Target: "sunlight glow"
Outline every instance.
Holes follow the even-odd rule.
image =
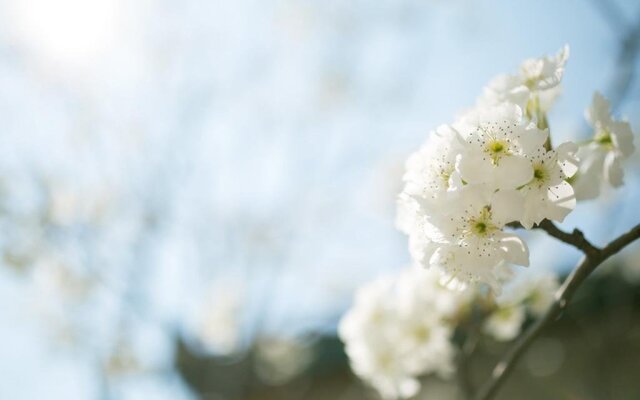
[[[13,15],[11,20],[15,34],[29,47],[50,66],[64,69],[73,72],[86,69],[98,63],[117,42],[122,16],[119,0],[24,0],[19,2],[14,2],[11,11]]]

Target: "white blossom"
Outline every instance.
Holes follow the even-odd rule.
[[[568,56],[568,48],[564,47],[556,56],[525,60],[516,74],[503,76],[490,84],[478,105],[451,124],[438,127],[419,150],[410,156],[406,164],[403,189],[398,200],[397,227],[409,236],[409,251],[415,263],[440,270],[447,286],[463,289],[470,283],[481,282],[489,285],[494,291],[499,292],[503,281],[499,272],[513,264],[527,266],[529,261],[526,243],[515,234],[505,231],[507,224],[514,222],[529,230],[546,219],[561,222],[575,207],[579,186],[574,181],[578,168],[586,168],[594,162],[578,160],[579,150],[573,142],[567,142],[552,148],[546,116],[549,104],[544,101],[552,98],[559,88]],[[595,146],[603,147],[610,153],[604,164],[608,177],[615,182],[619,165],[618,160],[633,150],[628,124],[614,121],[609,117],[608,104],[597,96],[588,117],[596,129]],[[618,146],[626,144],[625,153]]]
[[[506,341],[514,339],[519,333],[528,313],[532,316],[537,318],[543,315],[551,305],[559,285],[557,276],[551,272],[522,280],[511,286],[508,292],[497,300],[496,309],[488,316],[483,325],[483,331],[498,341]]]
[[[613,187],[620,187],[624,182],[621,161],[627,158],[634,152],[633,135],[629,122],[614,120],[610,113],[610,104],[600,93],[594,92],[592,104],[586,111],[586,118],[594,130],[594,137],[585,145],[581,146],[577,154],[580,161],[580,167],[573,185],[578,199],[582,200],[595,198],[600,194],[601,186],[605,183]]]
[[[577,146],[571,142],[565,142],[555,150],[548,150],[541,148],[526,156],[533,164],[533,177],[530,182],[519,189],[524,197],[524,212],[520,222],[527,230],[544,219],[549,219],[561,222],[575,207],[576,201],[573,187],[566,181],[576,173],[578,162],[574,155],[577,151]]]
[[[525,308],[520,305],[508,305],[499,308],[490,315],[486,320],[483,326],[483,331],[498,341],[508,341],[514,339],[520,332],[523,323],[526,317]]]
[[[479,100],[479,104],[484,106],[510,102],[518,105],[525,111],[529,119],[538,120],[538,114],[547,112],[560,93],[560,83],[564,74],[565,66],[569,56],[569,46],[564,46],[556,55],[527,59],[520,66],[517,73],[501,75],[495,78],[488,84]]]
[[[430,135],[427,141],[420,150],[410,156],[406,164],[406,172],[403,177],[405,184],[403,192],[418,201],[423,209],[435,211],[442,202],[448,200],[455,189],[462,187],[462,181],[456,169],[456,158],[462,152],[464,144],[457,132],[449,126],[443,125]]]
[[[396,226],[399,230],[408,235],[409,239],[409,251],[414,261],[428,268],[431,256],[436,246],[429,239],[426,234],[426,229],[428,218],[420,209],[420,205],[416,199],[403,192],[398,196],[397,209]]]
[[[528,313],[537,317],[550,306],[557,284],[557,279],[552,275],[543,275],[510,287],[506,294],[497,299],[494,292],[484,290],[479,286],[472,286],[463,291],[451,290],[442,285],[437,271],[412,266],[401,271],[396,275],[377,279],[357,290],[354,304],[339,323],[339,334],[344,343],[353,371],[372,386],[385,398],[392,399],[412,397],[420,390],[420,379],[432,373],[444,379],[449,379],[455,371],[454,364],[458,344],[453,340],[453,331],[480,323],[481,332],[499,341],[512,340],[520,333]],[[501,275],[504,271],[498,267],[496,274]]]
[[[427,237],[434,243],[435,250],[430,258],[431,265],[440,268],[449,279],[465,283],[480,281],[489,284],[494,290],[499,291],[501,283],[496,274],[496,270],[505,262],[526,266],[529,264],[527,244],[517,235],[505,232],[502,228],[509,222],[518,220],[522,212],[522,203],[520,194],[516,190],[494,192],[482,186],[463,187],[459,201],[449,204],[449,211],[433,216],[427,228]]]
[[[464,139],[465,143],[464,149],[457,159],[456,168],[459,172],[463,181],[472,184],[487,183],[491,188],[500,189],[515,189],[529,182],[533,177],[533,167],[531,162],[526,156],[535,152],[542,148],[547,138],[547,132],[540,130],[524,121],[520,107],[510,103],[504,103],[494,107],[477,109],[466,115],[456,126]]]
[[[378,279],[359,289],[353,306],[340,322],[339,334],[345,344],[352,368],[357,375],[371,384],[385,398],[405,398],[415,395],[420,387],[417,377],[432,373],[445,377],[453,373],[453,360],[455,353],[451,342],[452,328],[447,322],[447,317],[455,313],[453,304],[461,305],[465,302],[460,292],[449,291],[438,284],[438,274],[434,271],[413,267],[404,270],[397,276]],[[458,302],[449,297],[461,297]]]
[[[515,302],[523,304],[531,315],[538,318],[546,312],[554,301],[554,296],[559,286],[558,277],[552,273],[547,273],[523,281],[513,289],[514,296],[516,296]]]

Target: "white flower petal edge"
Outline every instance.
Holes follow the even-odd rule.
[[[433,215],[426,226],[426,236],[436,249],[430,260],[430,265],[438,268],[449,281],[465,284],[480,282],[488,283],[494,290],[499,292],[501,283],[496,277],[496,269],[505,262],[512,262],[528,266],[528,253],[525,243],[516,235],[503,232],[504,225],[523,213],[521,196],[514,191],[497,191],[487,190],[487,186],[464,186],[457,201],[450,203],[449,207],[452,213]]]
[[[559,146],[557,150],[547,150],[541,148],[527,156],[533,166],[533,177],[528,183],[519,189],[524,197],[524,213],[520,221],[523,226],[528,229],[545,219],[549,219],[561,222],[575,207],[576,202],[574,189],[567,181],[576,172],[578,162],[575,156],[578,147],[574,143],[568,142]]]
[[[615,120],[611,116],[610,103],[599,93],[595,91],[591,106],[585,111],[585,117],[594,130],[594,137],[579,149],[577,155],[580,160],[580,166],[573,185],[578,200],[585,200],[595,198],[600,194],[602,186],[620,187],[624,182],[624,176],[621,163],[635,151],[633,140],[633,133],[628,122]]]
[[[501,75],[492,80],[484,90],[483,94],[477,101],[480,106],[491,106],[505,102],[512,102],[525,110],[528,118],[535,121],[538,117],[538,113],[544,113],[549,110],[561,92],[559,85],[563,77],[566,63],[569,57],[569,47],[565,45],[556,55],[529,59],[525,60],[520,66],[516,74],[508,75]]]

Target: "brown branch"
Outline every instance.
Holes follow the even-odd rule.
[[[544,220],[533,228],[543,230],[548,234],[553,237],[578,249],[587,255],[594,255],[598,250],[598,248],[591,244],[585,237],[582,231],[576,228],[570,233],[563,231],[552,222],[549,220]]]
[[[571,233],[563,231],[559,228],[551,221],[546,219],[534,226],[530,229],[537,229],[545,231],[549,235],[559,240],[576,248],[586,254],[591,254],[597,251],[599,249],[589,242],[585,237],[582,231],[576,228]],[[514,229],[525,229],[519,222],[512,222],[507,224],[508,227]]]
[[[554,301],[549,310],[528,329],[516,342],[494,369],[491,378],[480,390],[474,399],[481,400],[489,399],[495,394],[518,360],[545,327],[559,317],[582,282],[604,261],[640,237],[640,225],[614,240],[602,249],[598,249],[585,238],[582,232],[576,229],[570,233],[562,231],[550,221],[544,221],[534,228],[543,230],[553,237],[575,247],[584,253],[585,255],[557,292]],[[619,33],[619,51],[614,78],[611,84],[610,97],[613,110],[617,109],[626,99],[629,94],[635,74],[634,66],[639,54],[640,46],[640,17],[636,20],[633,26],[629,26],[621,11],[613,5],[602,0],[593,0],[594,4],[614,30]],[[513,228],[520,228],[520,223],[508,225]]]
[[[540,229],[544,229],[551,235],[584,251],[585,255],[574,270],[565,280],[555,295],[555,299],[548,311],[539,319],[517,340],[513,346],[498,363],[495,367],[490,378],[476,395],[475,400],[488,400],[494,396],[521,356],[547,325],[556,320],[561,314],[582,282],[600,265],[607,259],[634,241],[640,238],[640,223],[626,233],[620,236],[601,249],[595,247],[588,242],[580,231],[576,230],[572,233],[567,233],[560,230],[551,223],[543,228],[541,223]]]

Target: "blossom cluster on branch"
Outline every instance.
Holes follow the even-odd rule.
[[[455,373],[455,360],[460,343],[459,338],[484,335],[499,341],[509,341],[519,334],[528,314],[535,317],[546,311],[553,299],[553,294],[558,285],[556,277],[552,275],[544,275],[522,283],[497,299],[492,291],[483,290],[478,285],[463,291],[451,290],[441,284],[438,272],[413,266],[402,270],[398,274],[377,279],[357,290],[354,307],[344,316],[339,327],[339,335],[344,342],[354,372],[370,384],[385,398],[390,399],[412,397],[420,388],[419,378],[432,373],[444,379],[450,379]]]
[[[552,144],[547,115],[561,91],[561,83],[570,51],[566,46],[555,55],[524,61],[516,73],[498,76],[489,83],[475,105],[451,123],[439,126],[429,136],[423,146],[409,157],[403,178],[404,186],[398,198],[397,227],[409,237],[409,248],[414,264],[426,268],[410,268],[396,277],[375,281],[358,291],[354,306],[341,321],[340,332],[354,371],[371,384],[387,399],[414,395],[420,386],[416,377],[431,373],[446,377],[455,371],[453,360],[458,352],[453,334],[466,327],[466,334],[487,334],[498,340],[512,340],[518,335],[527,315],[540,316],[550,305],[558,283],[554,277],[531,280],[501,296],[503,285],[511,279],[511,265],[529,266],[529,249],[523,238],[508,229],[513,226],[531,229],[551,221],[562,222],[575,207],[577,201],[596,197],[606,185],[617,187],[623,184],[622,161],[635,151],[629,122],[613,119],[608,101],[597,91],[585,115],[593,130],[593,137],[587,142]],[[480,328],[468,321],[479,321],[476,310],[480,310]]]
[[[614,120],[610,115],[609,103],[597,92],[586,115],[594,129],[594,138],[581,146],[569,141],[552,148],[547,114],[558,94],[568,55],[566,46],[555,56],[526,60],[516,74],[499,76],[490,82],[475,106],[452,123],[438,127],[429,137],[422,148],[410,156],[407,162],[403,190],[399,197],[397,226],[409,236],[410,250],[413,259],[424,266],[438,268],[450,286],[461,287],[478,282],[490,285],[498,293],[501,288],[497,272],[504,264],[529,266],[528,246],[521,237],[505,230],[506,224],[517,223],[528,230],[546,219],[561,222],[575,207],[577,199],[595,198],[604,182],[620,187],[623,180],[621,162],[634,151],[631,129],[627,122]]]

